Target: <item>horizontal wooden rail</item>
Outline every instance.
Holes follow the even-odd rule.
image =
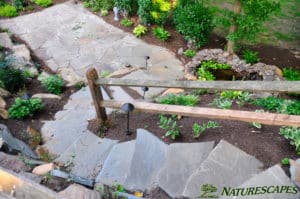
[[[203,117],[213,119],[235,120],[246,122],[255,122],[268,125],[287,126],[293,126],[300,127],[300,116],[289,115],[272,113],[264,113],[244,111],[234,110],[227,110],[212,108],[192,107],[172,105],[167,105],[142,102],[133,101],[129,103],[131,103],[135,106],[135,110],[139,110],[145,112],[152,113],[173,114],[185,116],[196,117]],[[110,108],[120,109],[123,104],[129,102],[125,101],[104,100],[100,102],[100,106]]]
[[[285,92],[300,93],[300,81],[178,81],[172,80],[166,81],[144,80],[123,79],[115,78],[101,78],[96,80],[95,84],[98,85],[121,86],[141,87],[142,86],[153,87],[172,88],[195,89],[200,88],[204,89],[221,90],[238,90],[254,92]]]

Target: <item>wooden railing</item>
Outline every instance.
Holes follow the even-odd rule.
[[[105,108],[111,108],[120,109],[123,104],[128,102],[122,101],[108,100],[104,100],[101,91],[100,86],[123,86],[140,87],[144,86],[151,87],[176,88],[191,89],[199,89],[226,90],[238,90],[254,92],[285,92],[300,93],[300,81],[240,81],[162,81],[142,80],[138,80],[111,78],[99,78],[96,69],[92,68],[88,70],[86,75],[96,111],[97,117],[100,123],[106,121],[107,119]],[[213,108],[191,107],[172,105],[167,105],[144,102],[132,101],[131,103],[135,106],[135,110],[139,110],[145,112],[154,113],[175,114],[183,116],[202,117],[216,119],[234,120],[248,122],[256,122],[269,125],[290,126],[300,127],[300,116],[282,114],[272,113],[261,113],[248,111],[230,110],[226,110]]]

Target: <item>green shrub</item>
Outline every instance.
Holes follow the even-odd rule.
[[[224,98],[232,100],[236,100],[236,103],[241,106],[242,106],[247,102],[251,102],[252,100],[252,96],[249,92],[237,91],[223,91],[222,93],[221,91],[220,98]]]
[[[195,56],[196,55],[196,51],[189,49],[186,50],[186,52],[185,50],[183,54],[186,56],[191,58]]]
[[[43,104],[41,99],[37,98],[26,100],[24,100],[20,98],[16,98],[15,103],[10,107],[8,111],[9,115],[10,118],[15,119],[22,119],[28,116],[33,116],[34,113],[42,109],[43,108]]]
[[[133,24],[134,23],[130,20],[128,19],[122,19],[120,22],[121,25],[127,27],[131,27]]]
[[[4,67],[6,68],[0,68],[0,80],[1,84],[4,88],[5,89],[11,92],[13,92],[17,91],[21,88],[23,88],[25,84],[25,80],[24,75],[22,71],[18,69],[14,69],[9,67]]]
[[[138,0],[138,14],[140,19],[143,24],[149,24],[153,22],[153,19],[150,13],[152,9],[152,0]]]
[[[281,161],[282,165],[289,165],[289,158],[283,158]]]
[[[109,10],[103,9],[101,11],[101,16],[107,16],[109,14],[108,11]]]
[[[204,7],[202,3],[198,2],[199,3],[184,5],[186,6],[179,6],[174,10],[173,17],[173,21],[175,25],[176,30],[181,34],[182,34],[185,39],[185,40],[192,41],[195,45],[196,47],[200,47],[204,45],[208,42],[209,38],[210,35],[214,27],[213,22],[213,14],[208,8]]]
[[[193,131],[194,138],[198,138],[204,131],[210,128],[217,128],[221,126],[216,122],[212,121],[208,121],[208,123],[204,123],[201,125],[197,124],[199,123],[194,123],[192,127]]]
[[[275,97],[266,97],[268,98],[263,98],[257,99],[253,102],[254,104],[267,109],[268,110],[275,111],[279,113],[294,115],[300,115],[300,101],[298,100],[291,100],[283,99]]]
[[[198,79],[204,81],[208,81],[215,80],[215,77],[211,71],[216,70],[226,70],[231,69],[231,66],[227,65],[229,64],[224,64],[218,63],[212,60],[206,60],[208,61],[203,61],[201,62],[201,66],[197,69]]]
[[[199,101],[199,100],[198,96],[194,95],[190,95],[178,94],[180,95],[172,94],[167,94],[167,95],[157,98],[156,101],[161,104],[177,105],[190,106],[195,106]]]
[[[5,17],[13,17],[18,15],[17,9],[14,6],[7,4],[0,7],[0,16]]]
[[[250,64],[254,64],[260,61],[260,59],[258,57],[258,52],[256,52],[249,50],[245,50],[243,53],[243,58],[245,59],[246,63]]]
[[[64,85],[64,81],[63,80],[60,76],[56,75],[50,75],[50,76],[46,78],[43,80],[42,81],[43,86],[47,88],[48,91],[54,94],[58,94],[57,95],[62,93],[62,89]]]
[[[296,150],[296,151],[299,155],[300,151],[300,128],[294,127],[283,127],[279,129],[281,130],[280,131],[279,134],[284,136],[286,139],[291,140],[290,143],[291,145],[295,146]]]
[[[13,5],[18,11],[23,9],[24,7],[28,5],[28,4],[27,0],[13,0],[12,3],[13,1]]]
[[[227,109],[231,108],[232,104],[233,101],[229,99],[225,98],[215,98],[211,104],[217,106],[219,108],[223,109]]]
[[[180,129],[177,125],[176,119],[176,115],[173,115],[170,117],[169,118],[163,115],[160,115],[159,118],[159,127],[167,131],[165,135],[165,136],[169,137],[169,136],[174,140],[178,137],[180,136],[181,132],[180,133]]]
[[[85,0],[84,2],[84,6],[92,9],[93,12],[96,12],[102,10],[111,10],[114,6],[114,0]]]
[[[170,33],[162,27],[157,27],[152,30],[152,31],[155,37],[163,41],[165,41],[170,37]]]
[[[283,68],[283,76],[286,80],[293,81],[299,81],[300,79],[300,71],[295,69],[289,68]]]
[[[136,0],[115,0],[115,6],[121,10],[125,11],[127,14],[128,15],[135,15],[137,13],[138,7],[138,1]]]
[[[40,6],[44,7],[48,7],[53,4],[52,0],[34,0],[34,4],[35,3]]]
[[[139,38],[143,35],[146,34],[147,30],[147,28],[146,27],[142,25],[139,25],[135,27],[133,31],[134,35]]]

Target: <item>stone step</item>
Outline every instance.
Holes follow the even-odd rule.
[[[236,199],[299,199],[300,197],[300,193],[298,189],[297,194],[296,192],[297,188],[295,186],[288,177],[283,170],[279,165],[276,165],[256,175],[245,182],[240,186],[237,188],[244,188],[244,190],[241,190],[239,196],[234,196],[234,191],[232,191],[230,195],[225,196],[225,191],[223,197],[220,198],[225,199],[229,198]],[[284,186],[291,186],[288,188],[286,187],[284,191],[281,192],[283,193],[273,193],[257,194],[251,195],[251,192],[249,194],[249,188],[254,187],[265,187],[263,186],[267,186],[267,188],[273,186],[280,186],[279,190]],[[258,188],[258,192],[263,192],[262,188]],[[270,192],[274,192],[274,188],[270,188]],[[235,191],[235,194],[237,195],[237,191]],[[294,191],[295,194],[290,193]],[[285,193],[288,191],[289,193]]]
[[[55,161],[56,162],[70,167],[72,174],[77,175],[81,177],[90,179],[94,179],[100,171],[105,160],[111,149],[118,141],[114,140],[106,139],[102,139],[90,132],[88,132],[82,136],[73,143],[70,147],[66,149],[66,151],[59,156]]]
[[[116,184],[124,184],[128,174],[130,170],[132,160],[135,149],[135,140],[130,141],[117,144],[113,147],[103,165],[103,167],[96,179],[96,183],[104,184],[107,185],[112,186]]]
[[[96,191],[88,189],[86,187],[76,184],[72,184],[64,190],[59,192],[58,195],[64,198],[73,199],[101,199],[100,193]]]
[[[169,145],[167,151],[166,160],[165,164],[161,170],[159,175],[158,184],[167,194],[173,198],[182,196],[183,190],[186,183],[189,177],[199,168],[201,164],[207,157],[213,148],[214,146],[214,142],[203,142],[201,143],[182,143],[184,144],[177,143]]]
[[[137,190],[144,191],[144,190],[153,188],[157,184],[158,178],[158,174],[161,168],[164,164],[166,159],[167,145],[162,141],[151,133],[143,129],[137,129],[137,135],[134,155],[133,156],[130,171],[124,185],[125,188],[132,191]]]
[[[209,155],[196,172],[190,176],[184,189],[183,196],[191,198],[195,198],[199,197],[201,185],[206,184],[210,184],[216,187],[220,191],[224,186],[228,187],[234,187],[239,185],[256,174],[260,172],[263,165],[259,160],[227,142],[222,139],[220,142]]]

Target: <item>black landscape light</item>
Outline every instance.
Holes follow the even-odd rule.
[[[150,89],[146,86],[143,86],[142,89],[143,93],[143,97],[141,98],[145,99],[145,93]]]
[[[127,113],[127,126],[126,135],[131,135],[132,133],[131,131],[130,133],[129,126],[129,113],[133,111],[135,107],[134,106],[134,105],[130,103],[126,103],[122,105],[121,109],[125,112]]]
[[[151,58],[149,56],[145,56],[145,67],[147,71],[148,69],[148,60]]]

